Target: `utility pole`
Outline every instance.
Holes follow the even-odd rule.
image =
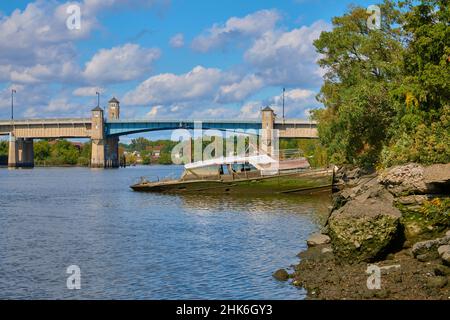
[[[285,90],[287,89],[283,88],[282,105],[283,103],[282,107],[283,119],[283,124],[285,120]]]
[[[14,120],[14,95],[16,92],[15,88],[14,90],[13,88],[11,91],[11,120]]]
[[[96,92],[98,102],[97,107],[100,107],[100,93],[98,92]]]

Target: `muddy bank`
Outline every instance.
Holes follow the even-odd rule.
[[[378,173],[365,172],[359,169],[351,170],[346,169],[340,170],[336,177],[343,188],[333,196],[333,208],[321,234],[313,235],[308,242],[309,249],[299,254],[301,261],[289,277],[294,285],[306,288],[310,299],[450,299],[450,164],[425,167],[415,164],[392,168]]]

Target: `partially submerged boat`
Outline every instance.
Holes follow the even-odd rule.
[[[185,170],[181,178],[177,180],[167,180],[151,182],[144,178],[138,183],[131,186],[134,191],[143,192],[176,193],[242,194],[305,193],[311,193],[331,190],[333,181],[334,168],[320,169],[311,169],[309,162],[306,158],[290,159],[282,161],[278,161],[266,155],[239,157],[225,157],[192,163],[185,165]]]

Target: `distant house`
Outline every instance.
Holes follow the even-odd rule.
[[[148,151],[153,159],[158,159],[160,158],[163,147],[164,146],[150,146],[146,148],[146,151]]]

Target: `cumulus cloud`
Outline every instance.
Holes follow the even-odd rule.
[[[260,111],[262,108],[263,102],[261,101],[250,101],[246,103],[240,108],[239,115],[240,118],[253,119],[259,118],[260,116]]]
[[[264,81],[259,77],[255,75],[251,74],[246,76],[239,81],[226,85],[221,86],[217,95],[215,101],[222,103],[238,102],[243,100],[260,89],[264,86]]]
[[[199,36],[194,39],[192,43],[192,48],[197,51],[204,52],[211,51],[209,50],[223,48],[232,42],[255,37],[260,35],[267,31],[272,30],[281,18],[280,13],[276,10],[261,10],[246,16],[242,18],[234,17],[231,18],[223,25],[216,24]]]
[[[102,94],[106,91],[104,88],[94,87],[81,87],[76,89],[71,93],[75,96],[80,97],[90,97],[95,96],[98,91],[101,95]]]
[[[319,103],[315,100],[315,91],[297,88],[296,88],[285,91],[285,113],[286,117],[308,119],[310,110],[320,108]],[[277,114],[280,119],[282,116],[282,104],[283,98],[282,94],[277,95],[265,100],[253,101],[249,101],[242,106],[240,110],[239,117],[246,118],[258,118],[260,115],[260,110],[265,106],[270,106]]]
[[[129,92],[124,96],[124,103],[134,105],[157,104],[170,104],[178,102],[184,102],[188,101],[209,99],[212,101],[216,92],[220,85],[228,80],[230,77],[219,69],[213,68],[205,68],[201,66],[197,66],[187,73],[179,75],[168,73],[151,77],[139,85],[136,89]]]
[[[328,29],[329,25],[322,21],[318,21],[309,26],[305,26],[286,32],[282,32],[275,30],[267,32],[256,41],[250,49],[245,52],[245,60],[252,65],[265,80],[267,84],[274,85],[280,85],[313,86],[318,84],[321,79],[321,71],[316,63],[318,56],[313,45],[313,41],[319,37],[321,32]]]
[[[22,10],[16,9],[8,16],[0,17],[0,71],[5,71],[0,76],[0,81],[10,81],[28,84],[54,81],[71,82],[81,82],[81,71],[77,63],[78,55],[74,42],[88,37],[99,25],[96,16],[98,12],[110,9],[120,5],[131,4],[135,6],[153,5],[164,1],[162,0],[85,0],[79,3],[81,10],[81,29],[69,30],[66,25],[66,21],[69,16],[67,7],[78,2],[69,2],[61,3],[55,0],[38,0],[29,4]],[[93,73],[95,79],[95,71],[88,70],[88,77]],[[152,57],[156,52],[151,52]]]
[[[95,83],[112,83],[139,79],[140,78],[151,71],[153,62],[160,57],[160,50],[152,48],[148,49],[135,44],[126,44],[119,47],[115,47],[111,49],[103,49],[96,53],[90,61],[86,63],[86,67],[83,73],[84,77],[89,81]]]
[[[180,48],[184,46],[184,35],[181,33],[179,33],[175,35],[170,39],[170,46],[174,48]]]

